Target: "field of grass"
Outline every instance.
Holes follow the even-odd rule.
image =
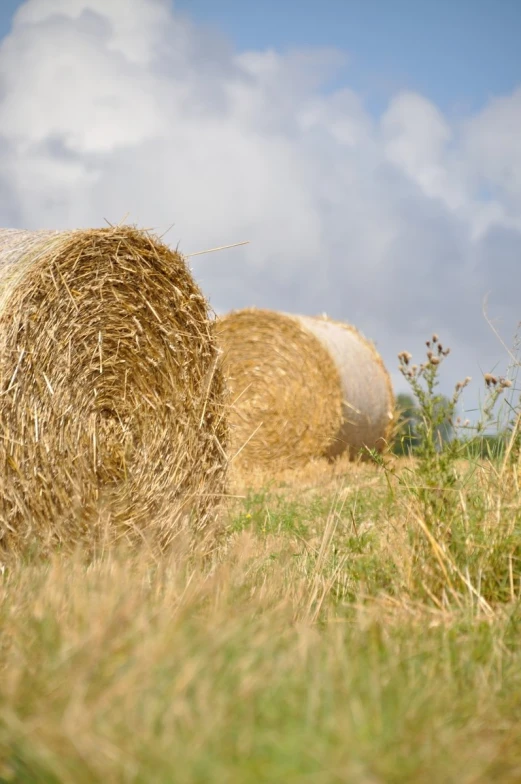
[[[380,782],[431,782],[467,784],[521,781],[521,510],[517,461],[460,463],[429,481],[413,460],[399,458],[380,464],[318,463],[302,471],[276,477],[235,477],[232,498],[224,510],[228,534],[210,564],[181,554],[156,562],[145,553],[108,553],[92,561],[78,556],[34,557],[8,566],[0,577],[0,782],[161,782],[179,784],[274,782],[376,784]]]

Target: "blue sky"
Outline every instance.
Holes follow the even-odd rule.
[[[0,225],[29,228],[63,228],[104,225],[124,219],[155,229],[185,253],[250,240],[249,245],[193,259],[195,275],[218,313],[251,305],[311,314],[325,312],[335,318],[352,322],[377,343],[399,389],[403,385],[395,366],[398,351],[424,352],[424,340],[435,330],[452,349],[446,392],[454,380],[505,367],[509,356],[482,314],[485,297],[490,317],[509,346],[520,318],[521,253],[521,0],[298,0],[179,0],[170,8],[165,0],[31,0],[23,15],[30,24],[18,26],[0,51]],[[311,79],[332,60],[319,52],[324,46],[344,51],[348,61],[327,88]],[[7,33],[17,1],[0,0],[0,38]]]
[[[17,8],[21,4],[19,0],[3,0],[0,4],[0,37],[4,37],[9,29],[12,16]]]
[[[478,108],[492,95],[510,91],[521,82],[521,0],[266,0],[262,2],[229,0],[178,0],[176,7],[228,34],[239,49],[273,47],[281,50],[293,46],[336,46],[348,52],[351,60],[346,80],[352,87],[366,95],[370,106],[379,109],[398,88],[416,89],[451,114]]]
[[[314,46],[335,46],[347,52],[351,58],[344,81],[362,94],[368,108],[378,113],[397,89],[407,88],[419,91],[451,116],[480,108],[490,96],[511,91],[521,80],[521,0],[262,0],[177,0],[174,7],[189,14],[192,19],[211,25],[229,37],[237,49],[263,49],[271,47],[281,50],[291,47]],[[0,0],[0,38],[7,33],[14,10],[21,4],[20,0]]]

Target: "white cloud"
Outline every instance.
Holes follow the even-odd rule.
[[[11,34],[0,44],[0,221],[29,228],[101,225],[124,218],[163,232],[174,223],[165,238],[188,252],[249,238],[249,247],[193,259],[195,272],[217,310],[254,304],[312,313],[325,311],[356,323],[377,342],[392,369],[399,349],[420,350],[423,338],[434,328],[452,345],[454,376],[476,374],[478,358],[485,370],[504,352],[481,317],[482,299],[489,292],[492,313],[502,318],[507,337],[519,318],[516,296],[521,284],[521,136],[521,91],[494,99],[479,113],[454,123],[422,95],[406,92],[396,95],[381,118],[371,117],[349,84],[335,90],[322,88],[348,60],[343,52],[325,49],[278,53],[271,51],[234,53],[229,42],[174,12],[164,0],[29,0],[18,11]]]
[[[417,182],[427,196],[442,198],[450,208],[458,208],[462,202],[462,195],[454,193],[445,165],[447,146],[453,135],[447,122],[440,111],[425,98],[414,93],[402,93],[396,97],[382,119],[381,125],[385,144],[385,153],[389,160],[408,175],[413,181]]]
[[[521,87],[508,96],[493,98],[480,114],[469,119],[466,125],[466,149],[469,165],[476,178],[481,178],[484,185],[494,192],[499,192],[506,208],[515,218],[519,219],[521,204],[521,136],[519,132],[521,125]]]
[[[159,0],[87,0],[27,0],[15,15],[17,28],[25,24],[38,26],[41,31],[41,26],[46,24],[55,25],[60,18],[69,22],[86,21],[91,16],[103,20],[105,29],[104,42],[109,51],[121,54],[127,61],[141,65],[147,65],[154,58],[156,49],[164,38],[164,31],[174,27],[168,4]]]

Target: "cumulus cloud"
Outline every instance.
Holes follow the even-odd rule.
[[[420,352],[423,339],[434,329],[452,345],[450,382],[467,373],[478,375],[506,355],[482,315],[483,298],[489,296],[489,309],[508,340],[519,319],[517,293],[521,287],[521,136],[521,90],[494,98],[477,114],[452,121],[425,97],[408,91],[396,94],[381,117],[372,117],[349,85],[349,54],[329,49],[235,52],[229,41],[180,14],[165,0],[27,0],[17,12],[11,33],[0,43],[0,220],[3,225],[63,228],[129,220],[165,233],[165,239],[186,253],[248,238],[250,246],[194,259],[193,269],[216,310],[254,305],[330,315],[354,322],[376,342],[394,373],[397,352],[405,348]],[[331,90],[331,80],[341,71],[346,85]],[[393,374],[398,389],[402,380]]]

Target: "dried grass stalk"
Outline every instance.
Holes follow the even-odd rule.
[[[390,378],[375,347],[353,327],[324,318],[306,317],[256,309],[246,309],[228,314],[216,321],[216,332],[223,351],[223,367],[231,395],[229,419],[232,443],[230,454],[235,455],[242,468],[299,466],[316,457],[335,457],[347,450],[354,457],[363,447],[383,449],[393,416],[394,402]]]
[[[226,427],[223,417],[224,387],[207,304],[182,257],[152,236],[129,226],[65,232],[0,230],[0,544],[9,551],[20,551],[37,540],[41,546],[70,545],[105,540],[146,541],[153,549],[167,547],[178,534],[208,533],[217,499],[222,495],[226,464]]]

